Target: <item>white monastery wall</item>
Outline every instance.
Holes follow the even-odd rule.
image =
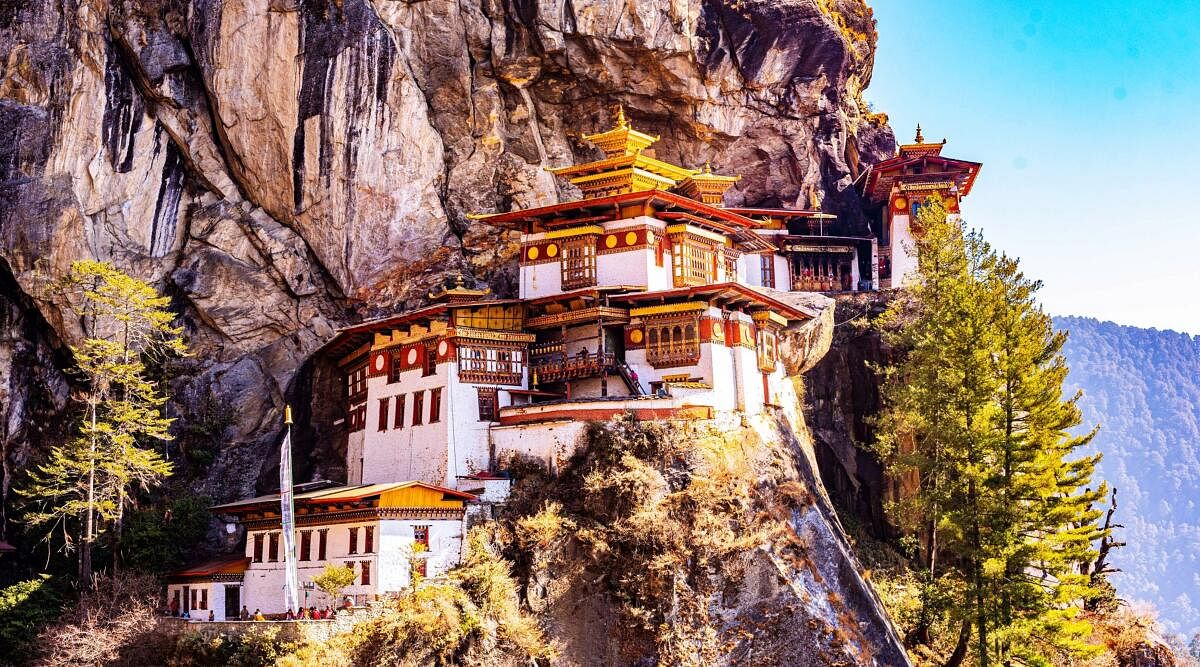
[[[482,385],[451,381],[443,408],[445,420],[449,427],[446,441],[449,445],[449,456],[451,464],[445,479],[437,483],[454,489],[459,476],[469,475],[491,469],[489,438],[489,428],[492,422],[480,421],[478,406],[478,390]],[[511,402],[511,395],[501,387],[497,394],[497,410]],[[452,372],[457,376],[457,363],[453,363]]]
[[[326,525],[300,526],[297,531],[297,552],[303,531],[312,530],[310,560],[297,562],[298,583],[302,586],[323,572],[327,563],[341,566],[352,565],[357,575],[355,583],[343,590],[343,595],[354,597],[401,590],[409,581],[409,561],[415,526],[429,526],[429,556],[427,565],[429,576],[441,575],[457,562],[461,552],[462,536],[462,520],[429,519],[381,520]],[[257,607],[265,614],[285,612],[283,594],[285,572],[282,550],[277,561],[267,561],[269,537],[264,537],[263,562],[251,562],[245,573],[243,602],[252,613]],[[308,606],[338,605],[341,600],[330,600],[320,590],[308,590]],[[254,534],[280,533],[276,530],[247,532],[246,555],[253,558]],[[327,529],[326,559],[320,561],[318,530]],[[372,552],[365,552],[365,527],[374,527],[374,543]],[[370,584],[361,584],[363,560],[370,563]],[[350,554],[350,530],[357,527],[357,554]],[[397,577],[401,577],[403,583],[397,584]]]
[[[521,298],[530,299],[561,293],[561,263],[556,261],[525,265],[520,266],[520,284],[519,289]]]
[[[514,457],[534,459],[540,462],[552,472],[557,472],[580,445],[586,422],[581,420],[574,420],[492,427],[491,434],[498,460],[506,461]],[[523,412],[536,413],[562,408],[562,406],[532,406],[519,409]],[[609,408],[613,403],[605,401],[596,405]]]
[[[898,214],[892,216],[890,238],[892,287],[898,287],[908,284],[916,273],[917,269],[917,262],[914,238],[911,231],[909,214]]]
[[[214,620],[220,621],[237,619],[227,619],[225,615],[225,601],[226,587],[241,588],[241,584],[237,582],[196,582],[184,584],[168,584],[167,589],[167,597],[168,605],[178,592],[180,602],[179,613],[182,614],[185,609],[189,609],[190,617],[196,620],[207,620],[209,611],[214,611]],[[195,608],[191,608],[185,600],[190,600],[192,591],[197,591]],[[201,596],[199,591],[206,591],[205,596]],[[204,606],[200,607],[203,602]]]

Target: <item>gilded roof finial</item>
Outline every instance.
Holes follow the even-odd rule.
[[[704,173],[708,174],[712,174],[713,172],[712,173],[711,161],[707,160],[706,161],[704,167]]]
[[[915,143],[920,144],[924,143],[924,138],[922,133],[922,129],[919,123],[918,123],[916,128],[916,132]]]
[[[625,129],[629,127],[629,125],[624,112],[623,105],[618,104],[616,109],[617,125],[618,129]]]

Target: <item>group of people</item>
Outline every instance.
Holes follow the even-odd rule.
[[[306,608],[302,607],[298,614],[290,608],[283,617],[275,620],[322,620],[333,619],[336,614],[336,610],[332,606],[328,605],[323,609],[313,606]],[[244,621],[263,621],[267,620],[258,608],[256,609],[252,616],[244,605],[239,615],[239,620]]]
[[[336,610],[328,604],[323,610],[315,606],[301,609],[299,615],[290,608],[283,617],[275,620],[326,620],[335,618]],[[264,621],[268,620],[259,609],[255,609],[252,615],[247,606],[243,605],[237,619],[241,621]],[[180,610],[178,602],[173,599],[169,605],[170,615],[191,621],[193,618],[188,609]],[[215,610],[208,610],[207,621],[215,621]],[[345,607],[349,608],[350,604],[348,599]],[[204,618],[200,616],[196,620]]]

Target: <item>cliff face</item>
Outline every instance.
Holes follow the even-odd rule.
[[[101,258],[170,294],[195,355],[172,370],[170,412],[179,418],[180,448],[200,436],[208,456],[177,458],[177,483],[221,501],[272,487],[282,404],[337,384],[305,361],[334,328],[366,313],[419,302],[431,284],[464,271],[511,294],[515,249],[511,239],[467,220],[466,213],[545,205],[576,196],[542,169],[594,156],[578,135],[608,126],[614,104],[623,104],[635,127],[661,136],[659,158],[743,175],[727,202],[745,206],[816,205],[862,224],[862,213],[851,183],[864,165],[891,153],[894,141],[885,121],[865,113],[860,96],[870,77],[874,48],[874,20],[862,0],[641,0],[634,2],[487,0],[481,2],[364,0],[65,0],[20,0],[0,4],[0,152],[0,363],[4,489],[37,452],[62,435],[52,427],[69,408],[66,345],[79,339],[81,326],[36,288],[43,278],[62,275],[76,258]],[[776,616],[824,574],[870,628],[853,643],[883,657],[896,655],[894,637],[862,586],[827,502],[823,500],[780,518],[821,562],[810,576],[781,566],[784,550],[747,556],[775,573],[760,582],[781,606],[763,611],[786,630],[808,618]],[[310,410],[332,410],[327,400],[297,410],[298,477],[338,476],[338,456],[306,422]],[[829,344],[828,328],[792,342],[795,373],[811,365]],[[772,432],[780,451],[804,452],[801,435]],[[811,468],[802,480],[814,498],[825,498]],[[762,647],[786,655],[786,632]]]
[[[750,0],[732,5],[714,0],[654,0],[634,2],[488,0],[480,3],[430,1],[188,0],[20,0],[0,6],[0,122],[9,131],[0,135],[0,256],[14,279],[3,283],[4,298],[50,326],[9,332],[4,353],[56,348],[79,337],[79,326],[50,301],[30,299],[39,273],[58,276],[78,257],[105,259],[171,293],[196,355],[175,379],[173,411],[187,422],[217,400],[233,408],[214,436],[222,443],[213,466],[197,473],[200,489],[222,499],[252,491],[259,478],[269,479],[281,404],[309,380],[301,368],[309,352],[357,310],[414,302],[442,275],[464,270],[488,281],[501,293],[511,290],[512,242],[466,219],[465,213],[549,204],[571,196],[542,169],[590,154],[577,134],[607,126],[613,104],[622,103],[638,128],[662,135],[659,157],[743,175],[729,202],[748,205],[803,204],[823,198],[826,209],[860,220],[857,198],[849,185],[860,165],[892,150],[891,131],[861,109],[859,93],[870,79],[875,37],[870,11],[860,0]],[[31,362],[41,370],[7,375],[6,411],[20,415],[32,405],[61,409],[64,403],[40,400],[57,372],[48,353]],[[34,443],[16,420],[8,420],[4,433],[8,463],[20,466]],[[301,460],[321,473],[337,460],[301,427],[298,440],[315,451]]]

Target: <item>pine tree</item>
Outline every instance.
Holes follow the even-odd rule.
[[[51,285],[46,295],[62,300],[68,311],[80,317],[87,338],[79,345],[71,348],[84,389],[77,396],[84,407],[74,439],[52,450],[47,460],[30,473],[27,485],[18,492],[31,501],[26,518],[31,526],[48,528],[47,538],[61,529],[67,548],[72,548],[69,532],[78,531],[79,577],[86,582],[92,579],[92,549],[99,535],[110,525],[119,533],[125,510],[135,493],[147,490],[172,472],[170,464],[153,448],[152,441],[170,440],[169,427],[172,421],[161,414],[166,399],[147,375],[146,360],[186,354],[179,329],[171,325],[174,316],[167,308],[169,301],[145,283],[122,273],[106,262],[78,261],[64,278]]]
[[[1075,397],[1063,400],[1062,386],[1067,370],[1060,353],[1065,337],[1055,332],[1034,298],[1041,284],[1024,278],[1016,261],[996,253],[979,234],[948,218],[945,207],[931,200],[917,213],[919,280],[895,301],[882,321],[887,342],[906,352],[905,360],[886,375],[879,447],[892,475],[910,482],[895,507],[901,528],[921,535],[924,584],[920,622],[908,639],[910,644],[930,644],[929,629],[936,618],[947,615],[960,625],[959,642],[946,664],[959,665],[971,649],[979,666],[1018,658],[1028,664],[1045,664],[1046,656],[1064,653],[1079,655],[1091,650],[1081,641],[1091,630],[1075,619],[1079,602],[1090,594],[1087,579],[1077,573],[1077,564],[1091,559],[1091,544],[1101,533],[1093,505],[1106,491],[1088,489],[1098,457],[1074,454],[1092,438],[1069,433],[1081,420]]]

